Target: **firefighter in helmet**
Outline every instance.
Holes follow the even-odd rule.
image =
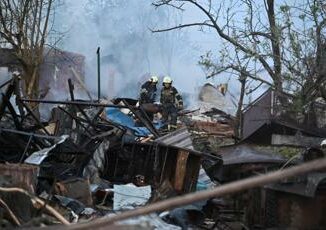
[[[161,94],[160,101],[162,105],[162,110],[163,122],[167,124],[169,129],[175,129],[177,128],[176,123],[177,125],[177,116],[178,110],[182,110],[183,108],[183,101],[181,96],[178,92],[175,87],[172,86],[172,80],[169,76],[165,76],[163,80],[163,87],[161,91]]]
[[[157,88],[156,86],[158,82],[158,78],[157,76],[153,76],[141,86],[139,102],[140,105],[150,103],[154,103],[155,101]]]

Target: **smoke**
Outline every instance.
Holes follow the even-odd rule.
[[[155,9],[148,0],[71,0],[63,2],[63,6],[57,9],[56,24],[56,30],[66,31],[60,45],[62,49],[82,54],[86,57],[86,71],[85,82],[90,91],[97,95],[97,70],[96,53],[97,47],[101,47],[101,86],[102,96],[109,97],[138,97],[139,85],[148,78],[150,74],[158,75],[161,79],[165,75],[169,75],[173,78],[175,87],[182,93],[189,94],[205,81],[205,75],[197,64],[199,57],[202,53],[191,39],[187,30],[178,30],[166,33],[152,33],[149,28],[163,28],[182,23],[183,19],[179,12],[166,8]]]

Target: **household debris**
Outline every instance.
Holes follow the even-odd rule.
[[[126,98],[117,98],[112,101],[76,100],[72,79],[68,82],[70,99],[62,101],[34,99],[24,99],[17,96],[17,77],[2,85],[3,94],[0,101],[0,204],[1,226],[14,226],[31,227],[88,223],[117,218],[128,209],[137,211],[140,206],[151,207],[170,199],[196,192],[208,192],[217,190],[231,182],[242,183],[242,179],[271,172],[280,169],[290,170],[293,165],[300,165],[315,159],[321,159],[325,157],[320,145],[324,136],[303,128],[279,121],[275,132],[262,134],[265,123],[254,130],[239,143],[234,145],[234,118],[230,111],[207,100],[204,92],[200,95],[206,104],[206,109],[180,110],[178,128],[173,132],[165,130],[155,115],[153,121],[146,115],[150,112],[155,113],[160,112],[160,106],[156,104],[145,104],[137,107],[137,100]],[[276,180],[272,183],[262,182],[256,188],[239,190],[242,194],[224,193],[222,198],[207,197],[199,202],[181,203],[165,213],[169,208],[159,209],[156,214],[145,213],[139,217],[113,223],[118,226],[139,226],[158,229],[219,228],[231,229],[235,226],[247,228],[256,227],[296,227],[292,211],[288,211],[288,215],[279,214],[296,208],[302,210],[324,199],[325,171],[321,170],[285,180]],[[40,104],[52,105],[51,116],[46,120],[33,111]],[[301,225],[316,224],[325,225],[320,216],[324,207],[320,205],[314,211],[314,216]],[[268,145],[253,136],[272,140]],[[249,108],[244,111],[244,120],[248,114]],[[12,103],[10,99],[15,96],[16,103]],[[207,85],[210,91],[216,88]],[[263,207],[264,211],[258,210],[257,207]],[[284,134],[278,130],[287,130]],[[292,137],[284,138],[287,134]],[[299,222],[298,214],[295,219]]]
[[[139,206],[143,206],[147,203],[151,196],[151,186],[144,186],[138,187],[132,184],[127,184],[125,185],[114,185],[113,190],[114,194],[113,205],[113,210],[121,210],[134,209],[134,208]]]

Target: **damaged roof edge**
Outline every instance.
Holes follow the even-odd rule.
[[[192,143],[191,134],[188,130],[186,126],[182,128],[177,130],[164,136],[158,138],[153,142],[167,147],[171,147],[171,146],[187,151],[189,151],[199,156],[211,158],[212,159],[221,160],[221,158],[208,153],[202,152],[195,150]]]

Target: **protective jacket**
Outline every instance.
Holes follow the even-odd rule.
[[[155,102],[157,88],[155,84],[154,86],[150,81],[146,81],[141,87],[140,97],[139,102],[140,104],[153,103]]]
[[[172,86],[169,88],[162,87],[164,88],[161,91],[161,96],[160,101],[163,106],[166,105],[174,105],[176,108],[181,109],[183,108],[183,101],[181,96],[178,92],[175,87]]]

